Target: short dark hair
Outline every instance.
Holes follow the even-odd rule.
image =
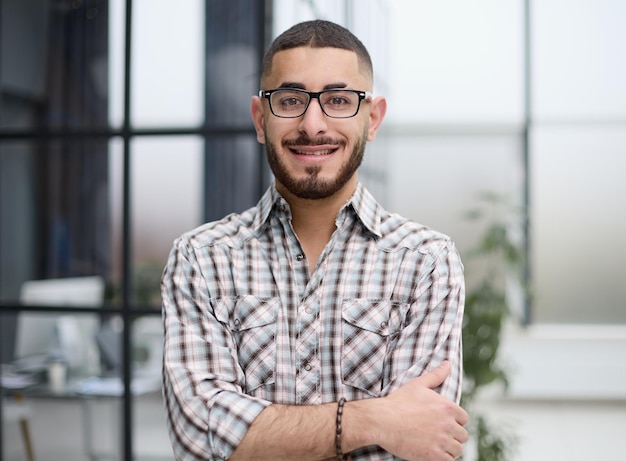
[[[273,58],[277,52],[300,47],[322,48],[327,47],[348,50],[356,53],[361,67],[369,78],[373,80],[373,68],[371,58],[366,48],[360,40],[346,28],[330,21],[320,20],[312,20],[296,24],[278,36],[272,43],[264,55],[261,66],[261,81],[271,73]]]

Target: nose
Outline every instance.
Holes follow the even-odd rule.
[[[301,132],[306,133],[310,138],[325,132],[327,129],[327,117],[322,110],[319,99],[317,98],[312,98],[306,111],[301,117],[299,128]]]

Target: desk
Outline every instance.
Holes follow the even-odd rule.
[[[21,394],[31,401],[33,409],[44,410],[40,412],[35,411],[35,416],[40,418],[34,423],[40,427],[32,432],[36,447],[38,443],[44,446],[73,447],[77,456],[90,461],[116,459],[120,459],[121,438],[123,425],[121,424],[122,386],[121,380],[112,378],[102,380],[90,379],[71,379],[62,391],[54,392],[45,384],[39,384],[16,390],[7,389],[6,394]],[[151,405],[160,392],[160,377],[143,377],[133,380],[132,388],[134,397],[149,396],[147,405]],[[54,402],[64,400],[76,403],[67,405]],[[52,430],[41,429],[51,424]],[[56,437],[49,437],[50,433],[57,433]],[[72,434],[66,441],[65,433]],[[40,454],[40,458],[45,452]]]

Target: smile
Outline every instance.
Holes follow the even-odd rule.
[[[291,149],[294,153],[298,155],[319,156],[323,156],[332,154],[335,150],[336,149],[315,150],[311,151],[309,150],[305,151],[301,150]]]

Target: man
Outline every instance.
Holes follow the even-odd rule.
[[[259,142],[263,143],[276,180],[254,208],[205,225],[177,238],[164,273],[162,287],[165,334],[164,393],[170,434],[177,459],[296,460],[350,459],[355,460],[451,460],[459,456],[466,438],[467,413],[458,406],[461,376],[461,324],[465,289],[459,255],[448,237],[383,210],[358,180],[357,173],[367,141],[374,140],[387,108],[384,97],[372,97],[373,74],[370,56],[360,41],[344,28],[326,21],[310,21],[294,26],[275,40],[263,58],[260,94],[252,98],[251,113]]]

